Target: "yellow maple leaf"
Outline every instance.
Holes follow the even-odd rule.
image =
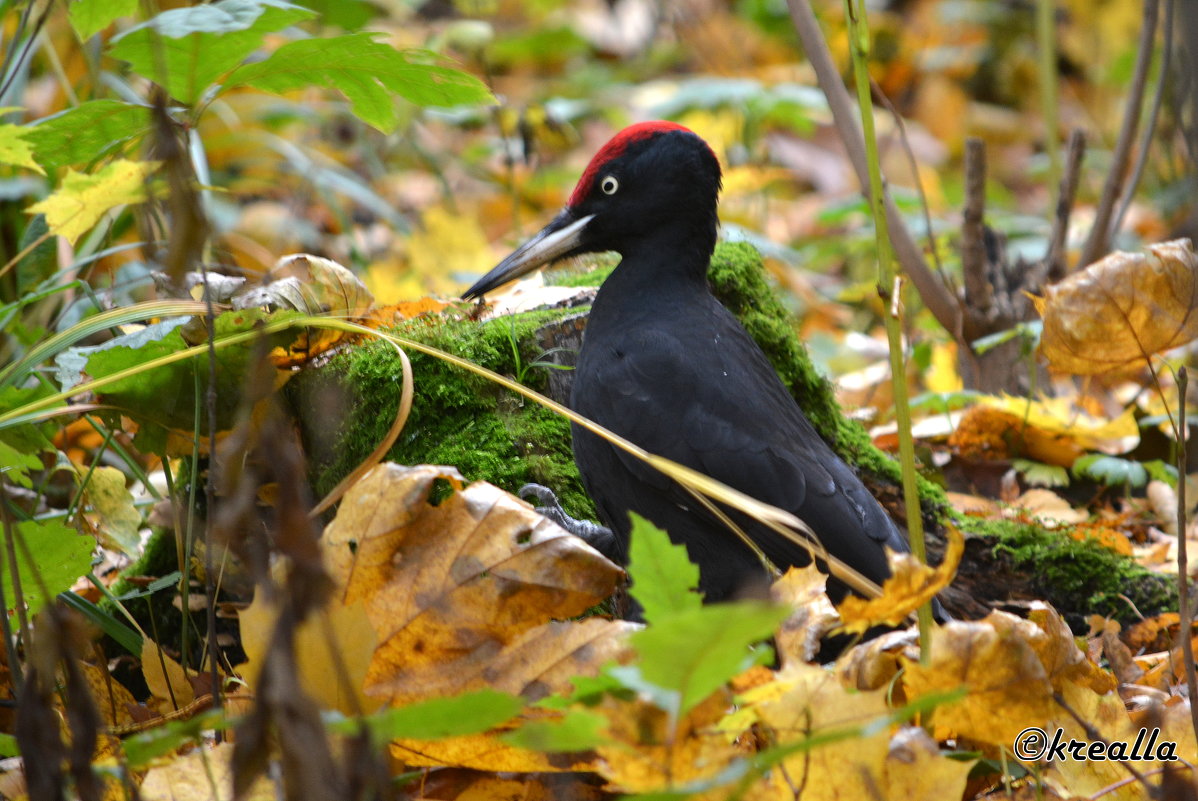
[[[23,126],[8,124],[0,124],[0,162],[30,169],[44,176],[44,171],[34,159],[32,146],[24,137],[27,131]]]
[[[892,574],[884,583],[881,597],[867,600],[849,595],[838,608],[843,622],[843,628],[850,633],[861,633],[873,626],[881,624],[897,625],[951,582],[964,550],[964,537],[950,525],[947,530],[947,544],[942,564],[934,568],[923,564],[911,554],[889,552],[888,556]]]
[[[136,162],[122,159],[112,163],[93,175],[88,175],[69,169],[58,190],[45,199],[29,207],[26,212],[32,214],[43,213],[52,232],[65,238],[72,244],[95,225],[108,211],[120,205],[143,202],[146,198],[145,186],[148,176],[157,169],[159,162]]]

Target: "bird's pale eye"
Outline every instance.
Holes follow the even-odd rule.
[[[600,187],[604,194],[611,195],[615,194],[619,187],[619,182],[614,176],[608,175],[603,178],[601,182]]]

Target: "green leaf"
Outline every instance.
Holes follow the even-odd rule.
[[[533,721],[525,724],[515,731],[502,737],[505,742],[519,747],[547,753],[587,751],[610,741],[603,733],[608,724],[606,717],[600,714],[580,709],[570,709],[558,720]]]
[[[58,246],[54,238],[45,236],[49,231],[44,215],[35,215],[29,222],[22,234],[18,252],[22,252],[41,239],[40,244],[36,245],[17,263],[15,273],[18,286],[18,293],[23,295],[31,292],[57,271]]]
[[[42,462],[39,457],[31,453],[23,453],[0,439],[0,472],[7,480],[31,490],[32,484],[28,471],[42,468]]]
[[[70,590],[59,594],[60,601],[78,612],[87,620],[140,660],[143,646],[143,639],[139,633],[104,609]],[[180,571],[175,571],[176,577]]]
[[[0,757],[8,758],[9,757],[18,756],[20,752],[15,736],[8,734],[0,734]]]
[[[26,212],[32,214],[43,213],[50,230],[66,239],[73,244],[109,211],[118,206],[142,202],[146,199],[146,182],[150,174],[157,169],[157,162],[136,162],[121,159],[108,165],[92,176],[69,169],[59,189],[45,199],[27,208]]]
[[[137,12],[139,4],[138,0],[73,0],[69,7],[69,18],[72,26],[81,40],[85,41],[108,26],[119,17],[130,16]]]
[[[451,697],[433,699],[385,711],[366,717],[364,721],[378,741],[385,742],[399,738],[436,739],[473,734],[486,731],[510,720],[522,711],[524,704],[522,698],[492,690],[482,690]],[[346,733],[356,732],[361,722],[357,720],[343,720],[333,726],[335,731]]]
[[[26,138],[33,146],[36,159],[47,170],[90,162],[116,152],[121,152],[124,146],[137,140],[150,128],[149,111],[146,107],[108,99],[87,101],[76,107],[40,121],[28,128]]]
[[[689,560],[685,546],[673,544],[665,532],[635,513],[630,513],[632,528],[630,537],[628,573],[631,579],[630,593],[643,609],[645,621],[651,625],[673,614],[701,608],[703,599],[698,593],[699,569]]]
[[[206,89],[235,67],[260,46],[266,34],[315,16],[313,11],[280,0],[220,0],[214,3],[166,11],[114,39],[109,52],[113,57],[128,62],[134,71],[164,86],[171,96],[186,104],[196,104]]]
[[[765,651],[752,652],[749,646],[770,636],[774,630],[789,614],[785,607],[747,601],[700,607],[675,614],[631,635],[630,642],[640,655],[639,669],[644,681],[678,694],[677,714],[681,716],[733,677],[761,659]]]
[[[1133,487],[1140,487],[1147,483],[1148,473],[1144,466],[1137,461],[1099,454],[1088,454],[1077,459],[1071,468],[1075,476],[1087,478],[1109,486],[1127,484]]]
[[[22,595],[32,614],[36,614],[46,602],[66,590],[80,577],[90,570],[95,541],[57,520],[27,520],[17,524],[15,530],[19,539],[14,545],[21,581]],[[15,609],[16,601],[10,569],[5,557],[3,570],[5,604],[9,610]]]
[[[1057,465],[1051,465],[1024,459],[1012,459],[1012,466],[1024,479],[1029,486],[1052,487],[1065,487],[1069,485],[1070,481],[1067,469]]]
[[[1147,472],[1150,480],[1162,481],[1172,487],[1176,488],[1178,480],[1178,471],[1175,465],[1157,459],[1144,462],[1143,465]]]
[[[34,425],[19,425],[0,430],[0,440],[23,455],[55,450],[45,431]],[[28,404],[36,402],[53,394],[52,389],[44,384],[33,386],[20,387],[10,386],[0,386],[0,413],[6,413],[20,408]]]
[[[34,159],[34,150],[28,135],[30,130],[28,126],[9,124],[0,124],[0,164],[8,164],[26,168],[44,175],[44,171]]]
[[[150,370],[139,371],[108,386],[100,394],[101,401],[121,408],[125,414],[142,423],[135,440],[142,449],[158,452],[164,443],[164,429],[207,431],[206,404],[199,404],[201,419],[196,421],[196,386],[205,389],[209,370],[206,357],[196,357]],[[87,356],[85,371],[93,380],[139,366],[153,359],[180,351],[202,340],[190,340],[184,337],[185,321],[175,319],[149,326],[139,331],[116,338],[95,348],[80,348],[65,352],[64,359],[82,354]],[[252,341],[216,350],[217,402],[217,429],[224,430],[230,426],[241,400],[242,390],[254,348]],[[268,316],[256,310],[229,311],[216,318],[216,337],[252,330]],[[291,333],[275,334],[273,344],[284,345],[294,338]]]
[[[458,70],[427,63],[434,56],[424,51],[400,51],[375,39],[375,33],[358,33],[337,37],[296,41],[282,46],[265,60],[241,67],[228,76],[222,90],[245,85],[275,93],[282,93],[311,86],[321,86],[342,92],[350,102],[354,114],[368,124],[384,132],[390,132],[399,123],[392,92],[419,106],[448,106],[495,102],[493,97],[478,78]]]

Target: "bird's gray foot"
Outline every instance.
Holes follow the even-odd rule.
[[[576,519],[568,515],[561,506],[556,494],[550,488],[530,482],[519,489],[518,496],[525,500],[536,499],[536,511],[574,535],[582,539],[609,559],[616,559],[618,550],[614,534],[610,529],[596,522]]]

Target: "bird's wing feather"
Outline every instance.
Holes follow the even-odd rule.
[[[797,406],[758,347],[724,308],[713,302],[709,320],[691,318],[699,327],[651,326],[633,329],[612,344],[613,350],[594,361],[600,369],[586,370],[589,379],[575,396],[575,407],[647,450],[695,468],[754,497],[795,513],[816,531],[833,554],[857,564],[863,557],[871,572],[888,573],[880,544],[906,551],[903,537],[849,467],[830,450]],[[688,495],[651,467],[621,450],[617,458],[637,479],[682,503],[692,503]],[[770,557],[791,562],[793,544],[777,542],[776,534],[755,534]]]

